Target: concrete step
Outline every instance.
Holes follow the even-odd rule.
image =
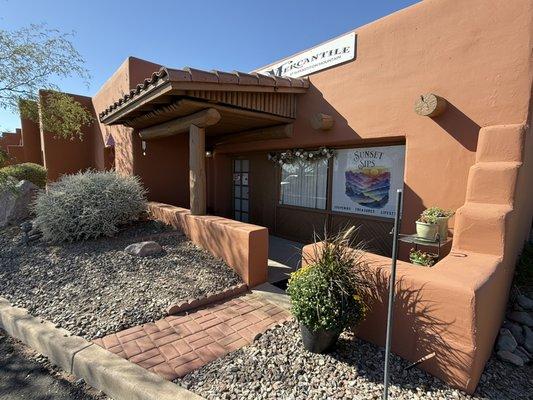
[[[466,202],[476,203],[503,204],[511,205],[514,199],[516,180],[521,163],[517,162],[478,162],[471,167],[469,172],[466,195]]]
[[[525,128],[523,124],[514,124],[512,125],[501,125],[485,127],[480,129],[476,155],[476,162],[506,161],[513,162],[521,162],[522,158],[525,134]]]
[[[462,207],[457,210],[455,218],[454,243],[454,248],[481,253],[499,256],[503,256],[506,220],[509,214],[514,209],[509,205],[467,202]]]

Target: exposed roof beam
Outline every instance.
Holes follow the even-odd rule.
[[[199,128],[205,128],[214,125],[220,121],[221,117],[220,113],[215,108],[209,108],[193,114],[162,123],[142,130],[138,133],[142,140],[146,140],[166,137],[182,133],[188,132],[191,125],[194,125]]]

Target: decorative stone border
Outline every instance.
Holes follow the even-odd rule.
[[[231,287],[220,292],[214,293],[209,293],[194,299],[190,299],[186,301],[179,303],[175,305],[172,305],[167,308],[167,314],[172,315],[188,311],[211,304],[217,302],[235,297],[248,291],[248,286],[243,283]]]
[[[50,322],[32,316],[24,309],[11,306],[8,300],[0,297],[0,328],[4,329],[9,335],[21,341],[36,351],[48,357],[52,363],[58,366],[68,373],[85,380],[88,384],[117,400],[201,400],[201,397],[164,379],[159,376],[121,358],[95,344],[77,336],[72,336],[65,329],[57,328]]]

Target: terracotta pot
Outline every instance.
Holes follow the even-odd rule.
[[[304,346],[307,350],[311,352],[320,354],[325,353],[333,349],[341,333],[337,331],[327,331],[325,330],[313,331],[304,325],[300,323],[300,329]]]
[[[437,217],[437,220],[439,227],[438,231],[439,235],[440,241],[444,241],[447,239],[448,235],[448,222],[450,217]]]
[[[422,239],[425,239],[430,241],[434,241],[439,231],[439,225],[437,224],[431,224],[418,221],[416,221],[416,226],[417,236]]]

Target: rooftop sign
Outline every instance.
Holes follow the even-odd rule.
[[[278,62],[256,71],[256,72],[268,75],[291,77],[300,77],[355,59],[355,40],[356,36],[355,31],[347,34]]]

